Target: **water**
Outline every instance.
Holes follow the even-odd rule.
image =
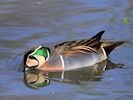
[[[133,55],[132,51],[133,47],[133,16],[132,18],[133,12],[132,8],[133,0],[106,0],[98,1],[90,0],[86,1],[76,0],[22,0],[1,0],[0,3],[0,56],[1,54],[0,63],[1,61],[0,70],[0,80],[1,78],[0,87],[0,100],[26,100],[24,99],[33,100],[42,100],[46,99],[55,100],[132,100],[133,96],[133,76],[132,78],[133,70]],[[56,81],[51,81],[50,85],[36,90],[26,87],[23,81],[23,73],[18,71],[18,66],[20,66],[22,62],[22,58],[24,51],[33,45],[37,45],[42,44],[42,45],[50,47],[58,43],[65,41],[85,38],[89,37],[102,30],[106,30],[106,32],[102,37],[113,41],[118,40],[126,40],[130,42],[122,47],[112,52],[110,56],[111,62],[118,64],[124,64],[123,68],[118,68],[107,70],[100,74],[100,78],[96,82],[92,79],[86,81],[82,81],[82,78],[78,79],[78,76],[73,75],[70,71],[70,76],[75,76],[75,79],[79,80],[83,84],[69,83],[62,82]],[[124,23],[123,20],[126,16],[129,20],[129,23]],[[69,80],[72,77],[68,77]]]

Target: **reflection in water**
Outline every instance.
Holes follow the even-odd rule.
[[[26,85],[27,86],[31,88],[37,89],[37,88],[49,85],[50,81],[48,80],[46,76],[44,76],[42,72],[37,70],[30,70],[26,72],[24,72],[24,82]]]
[[[104,61],[99,63],[94,65],[95,66],[85,67],[87,68],[82,68],[74,70],[62,72],[47,72],[36,70],[35,69],[24,72],[24,82],[28,87],[32,88],[36,88],[36,89],[40,87],[46,86],[50,84],[50,80],[66,83],[73,84],[80,84],[85,81],[100,81],[102,73],[106,70],[109,70],[115,68],[120,68],[124,65],[120,64],[115,64],[110,61],[111,60],[106,60]]]

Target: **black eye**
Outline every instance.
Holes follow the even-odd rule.
[[[36,59],[34,56],[30,55],[29,58],[32,59]]]

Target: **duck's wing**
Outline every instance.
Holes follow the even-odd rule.
[[[53,49],[53,54],[60,54],[72,56],[74,55],[86,53],[91,52],[97,52],[97,51],[100,47],[102,42],[100,42],[100,40],[104,32],[105,31],[102,31],[96,34],[96,35],[89,39],[80,40],[74,41],[70,41],[64,42],[55,46]]]

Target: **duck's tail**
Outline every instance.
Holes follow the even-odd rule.
[[[119,41],[115,42],[103,42],[102,45],[107,55],[109,55],[113,49],[114,50],[116,48],[120,47],[121,45],[127,42],[128,41]]]

